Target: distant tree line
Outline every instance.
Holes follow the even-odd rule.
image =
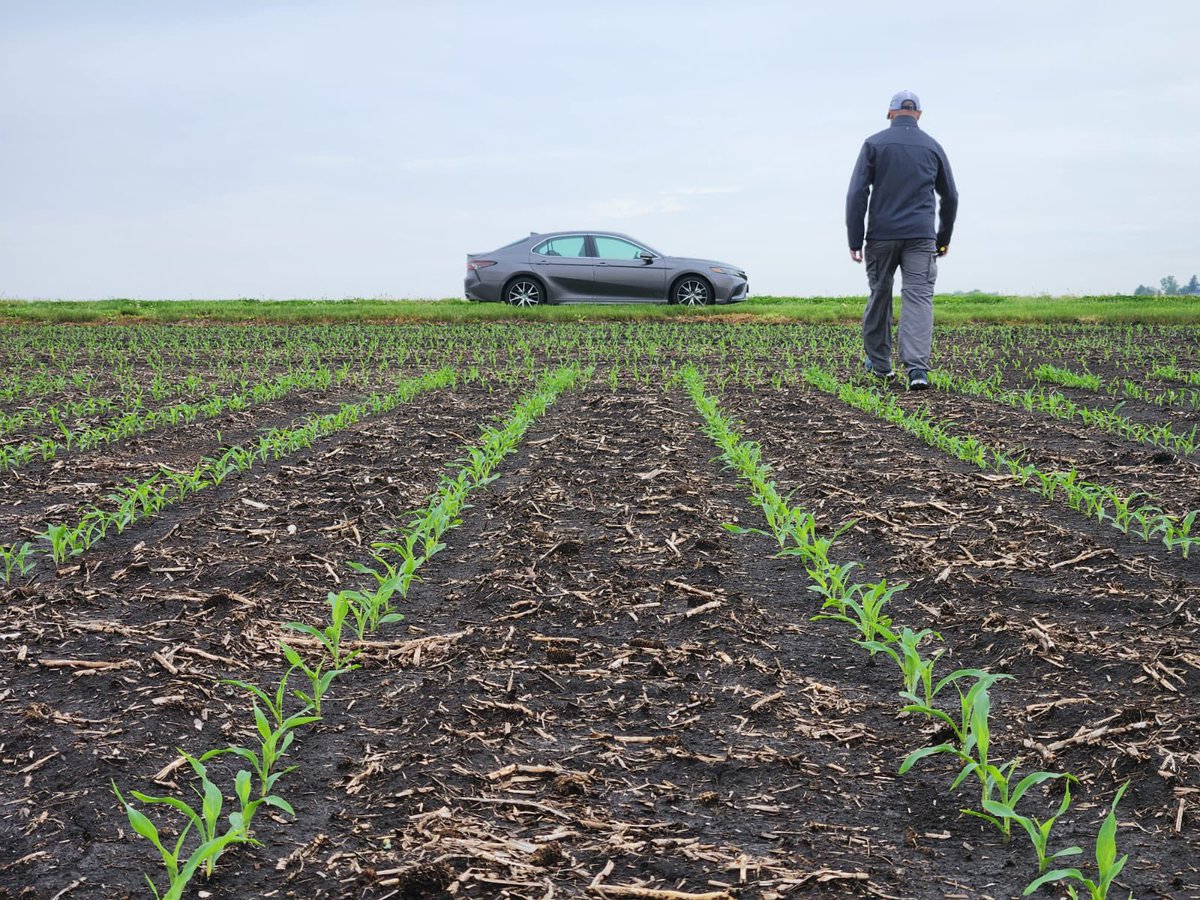
[[[1186,285],[1181,286],[1172,274],[1159,280],[1160,288],[1139,284],[1134,292],[1135,296],[1154,295],[1174,296],[1185,295],[1200,295],[1200,281],[1194,273]]]

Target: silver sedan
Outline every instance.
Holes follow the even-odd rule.
[[[693,306],[738,302],[749,296],[746,273],[738,267],[711,260],[665,256],[649,246],[621,233],[570,231],[531,235],[492,252],[467,255],[466,299],[478,301],[501,301],[524,307],[550,303],[588,302],[595,303],[664,302]]]

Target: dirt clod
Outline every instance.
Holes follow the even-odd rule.
[[[557,777],[552,781],[552,788],[559,796],[580,796],[586,794],[587,782],[586,777],[575,774],[565,774]]]
[[[552,645],[546,646],[546,656],[548,661],[557,665],[563,665],[576,663],[577,655],[575,648],[563,645]]]
[[[540,847],[530,855],[530,864],[545,868],[555,867],[566,863],[567,859],[560,844],[555,840]]]
[[[414,866],[399,873],[396,886],[399,896],[415,900],[444,892],[455,880],[455,872],[445,861]]]

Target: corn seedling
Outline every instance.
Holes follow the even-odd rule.
[[[1055,383],[1067,387],[1096,390],[1100,388],[1101,382],[1099,377],[1090,373],[1080,374],[1048,364],[1038,365],[1034,372],[1034,377],[1040,381]]]
[[[833,607],[841,611],[845,609],[844,599],[850,592],[853,583],[851,579],[854,570],[861,567],[859,563],[853,562],[837,565],[831,563],[822,557],[805,569],[812,583],[807,589],[825,599],[824,607]]]
[[[824,620],[839,621],[849,624],[858,631],[864,644],[875,642],[893,643],[897,638],[891,630],[892,619],[883,613],[883,609],[895,593],[906,588],[908,584],[889,587],[885,578],[879,582],[871,584],[855,584],[841,599],[831,597],[824,602],[823,608],[831,606],[841,611],[830,613],[820,613],[812,617],[813,621]]]
[[[319,716],[300,713],[292,715],[276,727],[272,726],[256,701],[252,706],[259,743],[258,749],[235,746],[208,751],[200,758],[201,762],[222,754],[231,753],[247,762],[258,779],[259,789],[258,799],[264,803],[294,815],[294,811],[288,802],[272,792],[279,778],[297,768],[292,766],[276,771],[277,765],[294,741],[296,728],[321,720]],[[250,823],[248,818],[242,822],[248,833]]]
[[[873,653],[882,652],[893,660],[901,671],[904,686],[900,696],[914,704],[931,706],[933,701],[933,673],[937,662],[946,650],[941,647],[928,658],[921,653],[920,646],[926,639],[931,638],[942,641],[940,634],[929,629],[923,629],[916,633],[906,626],[895,637],[895,641],[887,643],[876,641],[858,641],[859,644]]]
[[[1083,850],[1075,845],[1053,852],[1049,852],[1049,843],[1051,831],[1054,825],[1070,806],[1071,799],[1070,786],[1076,779],[1070,775],[1063,775],[1064,793],[1055,814],[1044,820],[1022,815],[1015,810],[1017,799],[1012,799],[1008,804],[995,800],[989,800],[984,803],[985,810],[997,819],[1015,822],[1023,829],[1029,838],[1037,856],[1038,864],[1037,875],[1042,875],[1054,860],[1080,854]]]
[[[1089,879],[1077,868],[1056,869],[1041,875],[1025,889],[1024,896],[1028,896],[1044,885],[1060,882],[1077,882],[1087,893],[1088,900],[1106,900],[1113,883],[1128,862],[1128,854],[1117,857],[1116,837],[1117,823],[1115,810],[1128,786],[1127,782],[1118,789],[1111,807],[1100,828],[1096,839],[1095,856],[1098,876],[1096,881]],[[1068,884],[1066,888],[1068,895],[1074,900],[1080,896],[1074,884]]]
[[[316,716],[322,716],[322,699],[328,691],[334,679],[353,670],[358,666],[349,664],[344,667],[326,667],[324,661],[312,667],[289,645],[281,641],[280,648],[293,669],[299,669],[309,680],[309,694],[297,689],[293,693]],[[353,656],[343,656],[344,663]]]
[[[287,697],[287,681],[297,666],[292,666],[283,675],[273,693],[269,693],[260,687],[244,681],[233,679],[224,679],[220,683],[237,687],[249,693],[254,697],[261,701],[277,727],[281,727],[286,719],[284,714]]]
[[[999,767],[986,762],[973,762],[967,766],[981,781],[983,793],[979,810],[962,809],[963,813],[986,821],[995,826],[1003,835],[1006,842],[1011,839],[1011,827],[1015,817],[1006,811],[1014,809],[1029,788],[1048,781],[1066,777],[1060,773],[1053,773],[1041,771],[1030,773],[1013,784],[1019,760],[1013,760]]]
[[[306,623],[294,622],[285,623],[284,627],[308,636],[320,644],[328,656],[333,669],[345,669],[359,653],[358,649],[346,651],[342,645],[346,620],[351,611],[351,605],[345,591],[339,594],[329,593],[327,600],[331,608],[329,625],[320,629]],[[293,666],[298,665],[292,661]]]
[[[10,583],[14,576],[23,576],[32,571],[34,567],[33,563],[29,560],[32,550],[31,544],[27,541],[18,546],[5,547],[0,546],[0,562],[3,566],[3,579],[5,583]]]
[[[64,524],[48,524],[45,531],[37,537],[48,542],[50,546],[52,558],[56,565],[61,565],[69,558],[83,552],[79,531]]]
[[[900,766],[899,773],[904,774],[917,762],[926,757],[937,754],[950,753],[967,762],[973,761],[969,754],[976,740],[971,737],[976,705],[982,702],[986,710],[990,709],[989,689],[998,681],[1012,676],[968,668],[958,670],[939,680],[934,687],[932,693],[934,700],[947,687],[953,686],[959,698],[958,717],[954,717],[940,708],[927,703],[912,703],[903,707],[901,711],[922,714],[939,721],[950,727],[956,742],[947,742],[918,749],[907,756]],[[972,681],[970,688],[964,692],[960,682]]]
[[[185,813],[186,822],[173,845],[164,845],[159,829],[147,815],[136,809],[127,801],[113,781],[112,788],[126,813],[129,824],[136,834],[150,841],[159,852],[168,880],[167,890],[162,894],[148,874],[145,878],[156,900],[181,900],[184,890],[202,866],[209,866],[230,844],[249,842],[245,829],[237,827],[206,840],[201,840],[187,857],[183,857],[184,845],[193,827],[208,822],[208,809],[197,812],[176,798],[157,798],[134,792],[133,796],[144,803],[165,805]]]

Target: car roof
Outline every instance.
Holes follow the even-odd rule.
[[[582,235],[581,234],[615,237],[629,240],[635,243],[642,243],[637,239],[627,234],[603,230],[589,229],[577,229],[575,230],[569,230],[541,233],[531,232],[529,239],[547,239],[562,236]]]

